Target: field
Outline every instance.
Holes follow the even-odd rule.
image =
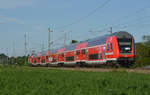
[[[40,68],[36,68],[20,67],[22,68],[16,67],[12,67],[2,68],[1,66],[0,71],[0,95],[150,95],[150,76],[149,74],[128,72],[124,71],[118,72],[120,71],[103,72],[85,71],[81,71],[61,70],[50,69]]]

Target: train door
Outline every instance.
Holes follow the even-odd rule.
[[[103,59],[104,61],[106,57],[104,56],[106,56],[105,53],[105,47],[103,47]]]
[[[40,59],[41,63],[40,61],[41,64],[45,64],[45,56],[41,56],[41,61]]]
[[[102,62],[101,63],[102,60],[102,47],[100,47],[99,51],[99,55],[100,65]]]
[[[33,58],[33,64],[37,64],[37,59],[35,58]]]
[[[81,54],[81,60],[85,61],[86,59],[86,49],[82,49],[81,52],[82,56]]]
[[[57,55],[57,58],[58,62],[64,62],[64,53],[61,53]]]
[[[48,59],[51,64],[53,60],[53,57],[50,55]]]
[[[89,57],[88,56],[88,49],[86,49],[86,61],[88,62]]]
[[[40,62],[41,58],[39,57],[36,58],[37,62],[36,60],[37,64],[40,64],[41,60]]]
[[[47,54],[46,57],[45,61],[48,65],[50,63],[49,58],[49,56]]]
[[[81,54],[80,50],[76,50],[76,61],[80,61],[81,57],[80,59],[80,54]]]

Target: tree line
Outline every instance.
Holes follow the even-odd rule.
[[[135,44],[136,49],[135,47],[136,53],[136,58],[135,56],[136,60],[134,66],[137,67],[142,67],[148,65],[150,65],[150,36],[143,36],[143,42],[139,42]]]
[[[0,54],[0,65],[4,65],[2,66],[9,65],[19,65],[20,66],[29,64],[28,63],[28,56],[23,56],[13,57],[9,57],[4,54]]]

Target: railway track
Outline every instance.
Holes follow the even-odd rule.
[[[89,72],[87,71],[98,72],[128,72],[143,73],[150,74],[150,69],[140,68],[131,69],[123,68],[116,68],[118,69],[114,68],[96,68],[82,67],[31,67],[33,68],[37,69],[35,68],[48,69],[62,70],[66,70],[79,71],[85,71]]]

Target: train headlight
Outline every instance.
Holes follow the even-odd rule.
[[[126,47],[125,50],[130,50],[130,47]]]

